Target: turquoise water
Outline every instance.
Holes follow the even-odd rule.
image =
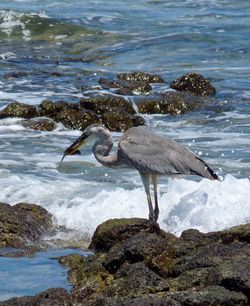
[[[195,71],[210,79],[218,92],[205,109],[181,116],[155,115],[144,115],[148,128],[172,137],[203,157],[225,180],[220,184],[201,179],[160,180],[160,226],[178,235],[184,230],[191,227],[206,232],[221,229],[250,221],[250,48],[249,39],[250,17],[250,1],[213,0],[137,1],[110,1],[98,0],[80,1],[14,0],[0,1],[0,109],[14,101],[37,105],[44,99],[75,101],[89,92],[106,92],[97,85],[100,77],[114,77],[121,72],[142,71],[159,74],[167,82],[162,85],[153,85],[153,92],[170,91],[169,83],[186,72]],[[87,146],[82,155],[66,158],[62,168],[58,167],[64,149],[81,133],[66,128],[58,124],[56,130],[49,132],[30,131],[21,125],[20,119],[13,118],[0,120],[0,201],[12,204],[23,202],[40,204],[51,212],[59,224],[75,229],[83,235],[91,236],[98,224],[110,218],[129,217],[147,217],[148,212],[140,179],[136,172],[128,170],[114,170],[101,167],[91,154],[91,146]],[[27,72],[22,78],[6,78],[6,74],[15,71]],[[122,133],[114,133],[115,145]],[[10,262],[8,266],[6,273],[13,273]],[[7,288],[14,296],[17,288]],[[17,259],[16,265],[22,267],[21,259]],[[69,61],[69,58],[79,58],[76,62]],[[134,97],[127,97],[132,103]],[[44,261],[39,256],[38,263]]]

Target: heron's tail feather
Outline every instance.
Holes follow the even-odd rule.
[[[203,166],[204,167],[199,167],[199,171],[192,170],[192,172],[203,177],[207,178],[211,180],[219,180],[220,182],[220,178],[219,177],[214,171],[205,161],[200,158],[196,156],[196,157]]]

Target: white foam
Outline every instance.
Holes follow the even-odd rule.
[[[115,218],[141,217],[147,219],[148,209],[145,194],[142,187],[133,189],[118,188],[113,184],[107,181],[103,185],[95,181],[89,182],[87,177],[66,179],[58,178],[55,171],[55,179],[51,180],[47,178],[25,177],[14,175],[8,178],[8,182],[4,184],[0,196],[0,201],[10,203],[24,202],[40,204],[51,212],[59,224],[79,230],[91,236],[97,225],[108,219]],[[223,182],[211,181],[203,179],[199,182],[184,179],[176,180],[171,180],[160,185],[163,192],[159,199],[160,211],[159,223],[162,228],[178,235],[184,230],[190,228],[196,228],[204,232],[219,230],[250,221],[250,179],[238,179],[228,174]]]

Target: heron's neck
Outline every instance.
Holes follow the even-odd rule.
[[[112,134],[108,131],[106,130],[103,134],[99,136],[92,149],[92,150],[97,161],[101,163],[102,165],[110,167],[115,165],[117,158],[117,153],[111,154],[109,154],[112,148],[113,144],[113,139]]]

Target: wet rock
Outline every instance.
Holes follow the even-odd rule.
[[[215,89],[212,85],[209,80],[206,79],[201,75],[197,73],[192,72],[184,75],[179,78],[178,78],[170,84],[170,87],[178,91],[188,91],[197,96],[211,96],[216,94],[216,90]]]
[[[29,244],[34,244],[38,243],[41,239],[43,235],[47,235],[53,231],[52,216],[43,208],[37,205],[33,204],[20,203],[13,206],[4,203],[0,203],[0,247],[9,247],[20,248]]]
[[[104,113],[102,117],[102,121],[105,125],[110,131],[125,131],[130,128],[135,126],[144,125],[145,121],[143,117],[139,115],[132,115],[126,112],[121,110],[121,111],[112,112],[108,112]]]
[[[24,104],[25,103],[13,102],[15,103],[11,103],[7,106],[1,111],[0,112],[0,119],[6,118],[9,117],[17,117],[29,119],[38,116],[38,113],[35,107],[30,105]]]
[[[114,112],[118,110],[122,110],[130,114],[134,114],[136,113],[131,104],[125,99],[121,97],[110,95],[100,95],[96,96],[90,97],[85,97],[80,100],[80,106],[83,108],[87,109],[92,110],[96,113],[102,115],[103,113],[110,112]]]
[[[157,113],[158,114],[166,114],[175,115],[184,114],[189,112],[203,107],[205,103],[201,99],[190,94],[184,93],[170,92],[161,95],[157,95],[153,97],[150,97],[142,99],[137,99],[136,104],[140,113],[153,114]]]
[[[100,121],[99,117],[95,114],[95,112],[88,110],[83,110],[67,109],[63,109],[55,118],[56,121],[62,122],[65,126],[69,128],[83,130],[90,125],[96,123],[100,122]]]
[[[102,78],[99,80],[99,84],[105,89],[110,89],[117,88],[121,89],[119,91],[120,94],[131,95],[133,95],[134,92],[145,95],[146,94],[148,94],[152,89],[152,88],[147,82],[137,81],[129,81],[131,82],[124,80],[112,80],[104,78]]]
[[[147,73],[141,72],[133,72],[131,73],[122,73],[117,75],[118,78],[124,80],[136,82],[140,82],[157,83],[163,83],[164,81],[160,76]]]
[[[233,292],[226,289],[222,287],[216,286],[211,286],[206,288],[190,289],[191,290],[177,292],[170,295],[171,298],[177,301],[182,305],[195,306],[207,306],[205,305],[214,306],[236,306],[247,305],[247,299],[245,295],[239,292]]]
[[[39,114],[41,116],[45,116],[51,118],[56,118],[56,117],[62,110],[66,109],[70,109],[79,110],[79,108],[78,104],[75,104],[64,101],[61,101],[53,102],[49,100],[43,100],[40,104],[38,108]]]
[[[34,130],[43,131],[51,131],[55,129],[55,123],[53,120],[46,118],[42,118],[38,117],[36,118],[27,120],[22,122],[22,125],[26,127],[27,128]]]
[[[137,233],[141,232],[152,233],[156,233],[157,235],[161,235],[161,231],[158,225],[152,223],[146,219],[134,218],[128,219],[114,219],[108,220],[97,227],[91,241],[89,248],[98,251],[106,251],[116,244],[125,240],[133,236]]]
[[[61,288],[53,288],[45,291],[33,297],[29,296],[14,298],[7,300],[9,301],[0,302],[0,306],[73,306],[73,305],[70,300],[70,296],[65,289]]]

